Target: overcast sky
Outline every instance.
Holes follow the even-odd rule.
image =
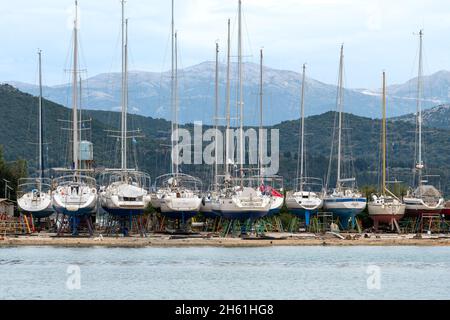
[[[414,76],[416,72],[418,40],[414,33],[423,27],[425,34],[425,72],[429,74],[442,69],[450,69],[450,4],[448,0],[242,0],[245,19],[245,53],[247,61],[257,62],[259,48],[264,47],[266,63],[269,67],[299,71],[303,62],[307,62],[309,66],[309,76],[327,83],[336,83],[340,43],[345,43],[346,86],[358,88],[376,88],[380,86],[380,71],[387,70],[389,83],[401,83]],[[68,78],[63,70],[70,67],[67,60],[70,49],[71,34],[70,23],[74,0],[0,0],[0,36],[2,43],[0,50],[0,81],[13,80],[36,83],[36,52],[39,47],[44,51],[44,79],[47,85],[59,84]],[[214,43],[218,39],[225,53],[227,18],[231,18],[234,31],[233,44],[236,39],[237,0],[176,0],[176,28],[179,32],[181,68],[214,58]],[[130,21],[130,69],[160,72],[169,68],[170,0],[127,0],[126,11]],[[82,61],[89,75],[120,70],[120,0],[80,0]],[[225,61],[223,53],[221,59]]]

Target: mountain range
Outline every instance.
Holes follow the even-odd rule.
[[[37,150],[36,144],[38,99],[9,85],[0,85],[0,146],[3,150],[6,161],[26,159],[30,174],[36,166]],[[345,113],[344,118],[344,135],[343,168],[346,176],[356,176],[359,186],[378,185],[380,168],[379,160],[381,120]],[[170,121],[137,115],[129,115],[127,127],[131,130],[140,130],[139,137],[132,140],[128,161],[130,165],[147,172],[154,178],[170,170]],[[94,147],[95,167],[99,169],[106,167],[112,168],[119,165],[120,143],[116,138],[110,137],[110,130],[117,130],[120,126],[120,113],[107,111],[87,110],[81,113],[83,120],[90,120],[82,132],[82,139],[93,141]],[[389,180],[398,179],[406,186],[411,184],[412,170],[414,163],[415,123],[410,116],[392,119],[388,123],[388,138]],[[309,116],[305,119],[307,162],[305,174],[326,179],[333,129],[336,122],[336,113],[328,111],[320,115]],[[70,152],[69,135],[70,131],[64,130],[71,115],[70,109],[44,99],[44,122],[45,162],[47,168],[69,165]],[[427,173],[440,175],[444,193],[450,196],[450,129],[447,127],[424,128],[424,159]],[[285,178],[285,185],[289,188],[295,176],[298,156],[299,120],[288,120],[267,128],[280,130],[280,169],[279,174]],[[207,185],[211,176],[211,166],[201,165],[182,165],[180,170],[200,176]],[[437,110],[450,110],[446,107],[442,109],[430,109],[429,123],[438,123],[431,119],[443,117]],[[331,187],[336,176],[336,163],[331,166],[330,179]],[[192,123],[184,126],[192,131]]]
[[[214,86],[215,62],[205,62],[200,64],[179,70],[179,91],[180,121],[184,123],[199,121],[212,124],[214,115]],[[264,85],[264,125],[272,125],[299,117],[301,74],[296,72],[265,67],[263,71]],[[129,112],[154,118],[171,119],[170,92],[171,72],[158,73],[154,72],[131,71],[129,75]],[[94,110],[119,111],[121,103],[121,73],[104,73],[84,80],[82,84],[83,91],[82,108]],[[380,89],[346,89],[344,96],[344,111],[358,116],[380,118]],[[305,103],[305,115],[318,115],[336,108],[336,87],[307,77]],[[256,125],[259,120],[259,66],[252,63],[245,63],[243,68],[244,104],[244,117],[246,125]],[[402,84],[388,86],[388,117],[395,117],[411,113],[416,109],[416,90],[417,78]],[[424,78],[424,109],[449,102],[450,82],[450,71],[440,71]],[[44,87],[44,95],[48,100],[67,106],[70,102],[70,84]],[[220,105],[220,117],[223,117],[225,108],[226,66],[220,63],[219,75]],[[232,117],[235,117],[237,84],[236,75],[236,64],[233,63],[231,75],[231,103]],[[7,83],[25,92],[37,96],[38,86],[30,84],[11,81]]]

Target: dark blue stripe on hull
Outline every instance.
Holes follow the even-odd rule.
[[[218,211],[217,214],[226,219],[233,220],[240,220],[244,221],[250,219],[254,220],[268,215],[268,211],[246,211],[242,212],[230,211]]]
[[[170,219],[176,219],[185,221],[190,219],[196,216],[199,213],[196,211],[182,211],[184,212],[178,211],[174,211],[172,212],[161,212],[161,215]]]
[[[200,214],[206,218],[209,219],[214,219],[218,217],[219,217],[219,215],[211,211],[212,212],[205,212],[201,211]]]
[[[101,208],[109,214],[115,216],[134,216],[143,215],[144,213],[144,209],[120,209],[103,207]]]
[[[279,212],[280,214],[281,208],[277,208],[275,209],[270,209],[267,215],[269,217],[271,217],[278,214]]]
[[[79,217],[88,216],[95,213],[95,212],[96,211],[91,208],[86,208],[80,209],[76,211],[70,211],[64,208],[60,208],[54,207],[54,209],[57,213],[66,215],[70,217]]]
[[[305,223],[308,227],[310,224],[310,220],[311,216],[315,215],[318,213],[318,209],[311,210],[307,210],[299,208],[297,209],[289,209],[290,212],[294,215],[301,219],[305,219]]]
[[[363,209],[335,209],[327,208],[326,210],[332,213],[334,219],[338,217],[339,217],[339,221],[341,225],[344,229],[348,228],[348,223],[347,223],[351,218],[351,224],[352,228],[354,228],[356,224],[356,215],[357,215],[363,211]]]
[[[329,198],[324,200],[325,204],[327,202],[335,203],[348,202],[367,202],[367,199],[365,198]]]

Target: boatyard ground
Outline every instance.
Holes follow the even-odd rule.
[[[404,234],[400,235],[394,234],[361,234],[347,233],[334,234],[330,233],[317,235],[308,233],[302,234],[280,233],[266,234],[264,238],[223,238],[207,233],[202,233],[191,235],[150,234],[146,237],[105,237],[101,236],[91,237],[57,237],[55,233],[41,234],[22,236],[0,236],[0,247],[17,246],[50,246],[73,247],[91,247],[95,246],[112,247],[128,247],[132,248],[147,247],[189,247],[193,246],[218,247],[256,247],[279,246],[399,246],[450,246],[450,236],[445,234]]]

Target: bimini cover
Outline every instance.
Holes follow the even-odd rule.
[[[423,199],[425,203],[438,203],[440,198],[441,198],[441,194],[434,186],[428,185],[422,185],[417,188],[414,192],[414,196]]]

